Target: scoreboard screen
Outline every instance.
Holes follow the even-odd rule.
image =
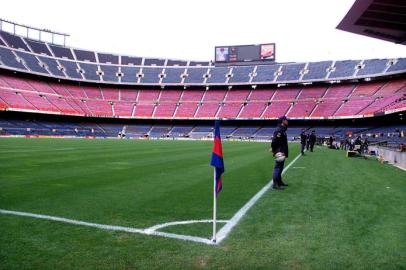
[[[269,44],[249,45],[227,46],[219,46],[215,47],[215,62],[240,62],[263,61],[275,61],[275,46],[274,42]]]

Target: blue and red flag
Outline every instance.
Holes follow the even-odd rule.
[[[215,187],[216,191],[216,196],[222,189],[222,175],[224,172],[224,164],[223,159],[222,146],[220,132],[220,121],[215,121],[214,138],[214,142],[212,154],[211,159],[211,166],[215,167],[215,179],[216,183]]]

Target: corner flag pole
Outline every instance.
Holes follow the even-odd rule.
[[[214,179],[213,192],[213,235],[212,240],[215,244],[216,240],[216,216],[217,200],[216,183],[216,168],[214,168],[214,176],[213,181]]]
[[[221,176],[224,172],[224,166],[222,148],[221,138],[220,131],[220,121],[215,121],[213,148],[211,160],[210,165],[214,167],[213,191],[213,236],[212,240],[215,244],[216,240],[216,225],[217,203],[217,197],[218,193],[222,190],[222,181]]]

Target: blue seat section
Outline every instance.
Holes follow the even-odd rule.
[[[214,127],[196,127],[189,133],[190,137],[196,139],[200,139],[204,137],[206,137],[210,134],[212,134],[213,128]]]
[[[25,40],[30,47],[31,47],[32,51],[38,54],[44,54],[50,56],[52,56],[52,54],[49,50],[45,43],[44,42],[36,41],[29,39],[26,38]]]
[[[329,136],[334,135],[335,132],[334,127],[313,127],[308,130],[305,132],[309,133],[314,130],[315,130],[317,136],[321,136],[325,137]]]
[[[241,82],[248,83],[250,80],[250,73],[252,73],[254,69],[254,66],[235,66],[234,65],[232,73],[234,75],[230,78],[229,83],[236,83]]]
[[[307,130],[309,128],[301,126],[303,127],[289,127],[288,138],[288,139],[292,139],[291,140],[295,137],[300,137],[300,135],[303,129]]]
[[[163,78],[162,83],[181,83],[182,80],[181,75],[184,73],[185,69],[186,68],[166,68],[165,71],[166,76],[167,77]]]
[[[76,59],[80,61],[85,61],[96,62],[95,53],[92,51],[82,50],[74,49],[74,52],[76,56]]]
[[[188,76],[185,78],[184,83],[203,83],[205,78],[202,76],[207,73],[208,69],[209,68],[203,68],[197,67],[195,68],[188,68],[187,71]]]
[[[147,66],[164,66],[165,62],[165,60],[163,59],[147,58],[144,61],[144,65]]]
[[[364,68],[359,70],[357,74],[357,76],[371,75],[376,74],[380,74],[384,72],[387,66],[386,65],[388,61],[387,59],[372,59],[370,60],[365,60],[364,63]]]
[[[189,64],[189,66],[210,66],[210,62],[200,61],[190,61]]]
[[[347,132],[351,132],[355,134],[355,133],[359,133],[369,128],[370,127],[365,128],[355,127],[335,127],[330,135],[332,134],[336,136],[343,137],[345,136]],[[317,132],[317,127],[316,129],[316,134]]]
[[[6,133],[6,134],[19,135],[42,135],[65,136],[72,136],[81,137],[85,136],[108,137],[117,137],[118,133],[122,130],[123,126],[122,124],[105,124],[83,123],[56,122],[39,120],[33,121],[11,119],[7,120],[0,119],[0,125]]]
[[[137,83],[138,79],[137,74],[139,73],[140,69],[141,68],[135,67],[126,67],[122,66],[121,68],[121,72],[124,74],[122,78],[121,76],[121,82],[132,83]]]
[[[173,60],[168,60],[167,64],[165,65],[170,66],[187,66],[187,61]]]
[[[0,32],[1,37],[6,41],[4,42],[8,43],[9,47],[19,49],[23,49],[26,51],[30,51],[26,44],[23,41],[21,37],[14,35],[4,31],[0,31]]]
[[[52,75],[56,76],[65,77],[64,73],[58,68],[59,64],[57,62],[54,58],[51,58],[39,56],[37,57],[47,66],[48,70]]]
[[[406,70],[406,58],[399,58],[397,62],[389,68],[386,72],[392,72]]]
[[[49,75],[48,71],[43,67],[41,66],[40,65],[38,60],[33,54],[27,53],[20,51],[16,51],[16,53],[25,63],[25,64],[31,71]]]
[[[228,67],[217,67],[215,68],[210,68],[210,76],[207,80],[207,83],[225,83],[227,78],[226,75],[229,72],[230,68]]]
[[[99,63],[105,63],[118,64],[119,62],[119,56],[115,55],[102,53],[98,53],[98,57]]]
[[[19,69],[26,70],[26,68],[19,62],[17,60],[15,56],[10,49],[0,47],[0,61],[6,66]]]
[[[160,80],[159,74],[161,74],[163,69],[162,68],[154,67],[156,68],[150,67],[146,67],[142,69],[142,73],[145,75],[141,78],[141,83],[154,83],[158,84]]]
[[[161,137],[167,135],[171,129],[171,127],[169,126],[153,126],[149,133],[150,136],[153,137]]]
[[[256,72],[257,75],[252,79],[252,82],[271,82],[274,80],[275,76],[275,72],[279,69],[280,65],[266,65],[261,66],[258,66]]]
[[[73,60],[74,58],[72,53],[70,49],[70,48],[60,46],[49,44],[49,48],[50,47],[52,51],[55,56],[55,57],[62,58],[67,58]]]
[[[236,127],[222,127],[221,130],[221,135],[225,137],[228,136],[230,136],[236,129]]]
[[[139,57],[123,56],[121,56],[121,64],[124,65],[141,65],[142,63],[142,59],[144,58]]]
[[[327,75],[327,69],[332,65],[332,61],[323,61],[321,62],[313,62],[309,63],[308,68],[307,66],[308,72],[302,78],[302,80],[323,80]]]
[[[342,61],[337,61],[334,65],[335,69],[334,71],[330,73],[328,78],[339,78],[352,77],[355,71],[355,69],[356,65],[361,61],[355,60],[346,60]]]
[[[78,79],[82,79],[82,77],[77,70],[78,70],[78,68],[76,64],[76,62],[69,61],[63,60],[58,60],[63,67],[64,67],[65,71],[66,74],[71,78]]]
[[[118,78],[116,74],[118,73],[118,66],[106,65],[100,65],[100,68],[103,72],[103,77],[102,75],[103,81],[118,82]]]
[[[291,64],[283,65],[282,72],[282,73],[277,79],[278,82],[287,81],[297,81],[299,80],[301,76],[300,72],[305,66],[304,62],[300,64]]]
[[[213,127],[205,127],[199,126],[201,127],[195,127],[193,130],[193,132],[209,132],[213,131]]]
[[[106,136],[111,137],[117,137],[118,133],[121,132],[123,128],[123,124],[103,124],[101,123],[97,125],[105,132]]]
[[[98,70],[98,66],[94,64],[83,63],[79,63],[79,66],[86,72],[82,75],[84,75],[85,79],[90,80],[100,81],[100,77],[97,73]]]
[[[175,126],[177,127],[173,127],[170,133],[170,135],[175,136],[183,136],[188,134],[192,131],[193,127],[194,126]]]
[[[240,127],[233,133],[233,137],[249,137],[254,135],[256,131],[258,131],[259,128],[257,127]]]
[[[15,127],[14,123],[11,121],[9,121],[5,119],[0,119],[0,128],[13,127]]]
[[[126,137],[138,137],[146,135],[150,130],[151,129],[151,125],[128,125],[126,129]]]
[[[272,127],[271,128],[267,127],[263,127],[265,128],[260,128],[259,131],[257,131],[254,137],[256,138],[269,139],[272,137],[274,132],[276,128]]]

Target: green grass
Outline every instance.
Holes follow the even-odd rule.
[[[283,179],[291,185],[284,191],[268,191],[233,230],[228,238],[218,246],[209,246],[202,244],[152,236],[108,231],[24,217],[0,215],[0,269],[188,269],[192,268],[227,269],[406,269],[406,173],[388,165],[383,165],[374,160],[347,159],[344,152],[318,148],[302,157],[289,169]],[[191,141],[68,140],[62,139],[0,139],[0,208],[5,209],[51,215],[97,223],[143,228],[166,222],[195,219],[210,219],[212,212],[212,169],[209,165],[212,143]],[[273,164],[266,143],[223,142],[226,171],[223,182],[223,191],[219,196],[218,219],[228,219],[271,179]],[[211,224],[195,224],[169,227],[165,231],[210,238]],[[298,145],[291,145],[290,161],[298,154]]]

